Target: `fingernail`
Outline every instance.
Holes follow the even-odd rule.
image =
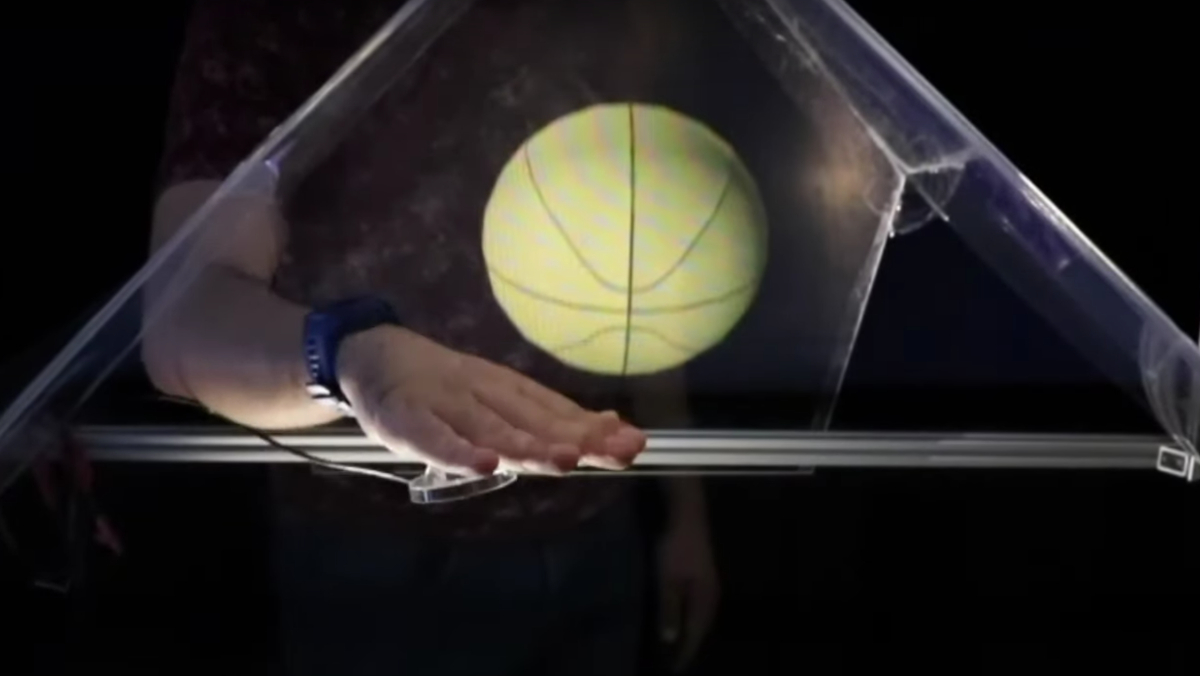
[[[593,433],[598,436],[603,437],[616,433],[620,428],[622,424],[620,420],[615,415],[611,417],[607,416],[600,416],[593,428]]]
[[[618,414],[614,411],[604,411],[596,416],[601,429],[606,430],[610,430],[615,429],[624,424]]]
[[[604,440],[604,448],[606,453],[610,456],[625,456],[629,454],[631,450],[636,448],[635,442],[625,438],[620,435],[613,435]]]
[[[574,469],[578,464],[581,454],[578,448],[569,444],[556,443],[549,446],[549,454],[551,463],[560,470],[565,472]]]
[[[600,425],[590,425],[586,428],[582,442],[583,448],[587,449],[596,450],[607,447],[606,445],[612,437],[614,432],[614,426],[607,423],[607,421],[601,421]]]
[[[625,425],[617,432],[616,437],[623,440],[626,443],[637,445],[645,443],[645,434],[640,430],[631,426]]]

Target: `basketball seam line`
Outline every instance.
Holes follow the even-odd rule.
[[[619,292],[626,290],[639,293],[654,289],[677,271],[713,224],[721,209],[733,183],[733,169],[727,175],[717,201],[701,227],[677,260],[661,275],[650,283],[636,287],[632,286],[632,266],[628,278],[628,286],[623,290],[620,285],[607,281],[600,272],[592,266],[566,231],[561,222],[546,200],[534,171],[528,144],[522,153],[527,173],[539,203],[566,244],[574,257],[596,282],[606,289]],[[630,140],[631,212],[630,263],[632,264],[634,238],[632,234],[633,226],[632,202],[635,198],[635,187],[633,183],[634,165],[636,161],[633,130],[633,105],[627,107],[630,114]]]
[[[548,352],[555,354],[587,345],[604,334],[623,330],[629,332],[634,330],[652,335],[667,345],[686,355],[694,355],[703,351],[668,338],[660,332],[651,328],[631,325],[625,329],[618,327],[607,327],[598,330],[580,339],[571,341],[557,346],[542,348]],[[622,375],[626,375],[628,367],[627,363],[622,366]]]
[[[632,304],[633,290],[635,232],[636,222],[636,132],[633,105],[627,105],[629,130],[629,187],[630,191],[628,256],[627,271],[627,284],[624,353],[622,369],[622,375],[626,375],[628,371],[629,356],[631,337]]]
[[[554,212],[546,201],[534,172],[528,146],[527,144],[523,149],[524,162],[530,180],[540,205],[551,221],[557,231],[567,245],[572,254],[586,271],[604,288],[618,292],[625,291],[618,284],[614,284],[608,281],[587,261],[566,231]]]
[[[631,291],[640,293],[646,291],[652,290],[671,276],[681,267],[688,256],[696,247],[718,215],[732,184],[732,171],[727,176],[719,197],[713,209],[705,220],[702,226],[676,261],[661,275],[656,279],[649,283],[636,288],[632,287],[632,272],[630,276],[630,287]],[[631,259],[632,257],[632,241],[631,243]]]
[[[562,299],[537,291],[519,283],[492,267],[488,267],[487,271],[498,280],[518,291],[538,300],[569,309],[581,311],[615,315],[625,313],[627,308],[601,306],[575,302]],[[681,312],[723,302],[743,293],[757,284],[757,278],[725,292],[696,301],[675,305],[658,306],[642,309],[632,309],[631,314],[641,316]]]

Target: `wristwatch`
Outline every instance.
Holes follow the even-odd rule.
[[[399,317],[387,302],[377,297],[363,297],[342,301],[312,310],[305,318],[303,334],[305,363],[308,377],[306,387],[309,394],[315,401],[336,408],[345,414],[353,416],[353,411],[340,386],[337,369],[338,353],[342,341],[349,336],[383,325],[400,325]]]

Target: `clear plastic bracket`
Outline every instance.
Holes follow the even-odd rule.
[[[1163,446],[1159,448],[1156,464],[1156,470],[1183,479],[1191,483],[1200,479],[1200,454],[1194,449],[1183,449],[1170,446]]]

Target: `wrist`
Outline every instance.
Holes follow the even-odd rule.
[[[340,301],[311,311],[306,315],[304,323],[305,364],[309,375],[307,387],[310,396],[319,402],[336,407],[344,413],[354,415],[344,383],[353,383],[370,375],[367,369],[380,362],[374,358],[379,349],[378,328],[398,325],[399,321],[395,313],[384,300],[373,296]]]
[[[683,531],[696,530],[702,532],[707,529],[707,520],[706,507],[702,483],[695,477],[673,477],[666,480],[665,492],[666,504],[667,528],[672,531]]]
[[[381,325],[345,337],[340,343],[336,361],[337,380],[341,390],[349,396],[360,389],[363,383],[379,368],[386,344],[395,339],[395,333],[403,330],[398,327],[390,325]]]

